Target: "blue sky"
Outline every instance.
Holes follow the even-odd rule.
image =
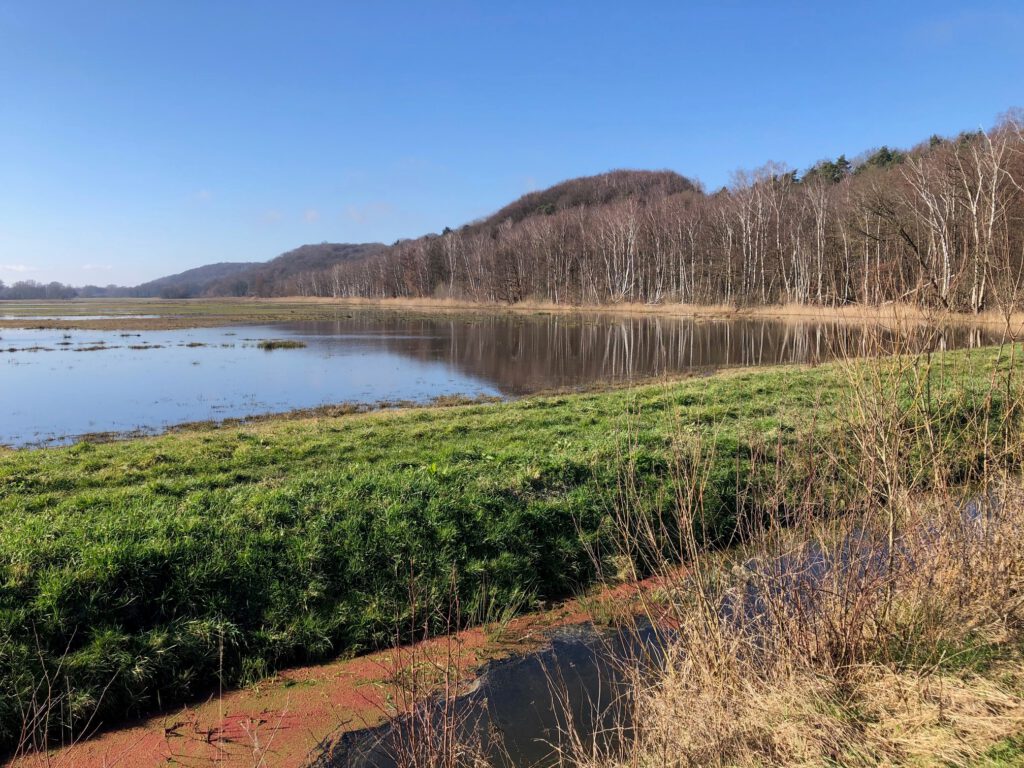
[[[302,243],[384,241],[440,230],[489,213],[523,193],[571,177],[618,168],[671,168],[714,188],[728,183],[731,172],[773,160],[801,169],[820,159],[888,144],[903,147],[937,134],[990,126],[1007,107],[1024,105],[1024,8],[1018,3],[648,2],[301,2],[0,0],[0,279],[131,284],[208,262],[267,259]]]

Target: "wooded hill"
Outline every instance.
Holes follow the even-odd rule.
[[[159,297],[173,299],[188,298],[201,296],[209,286],[217,282],[226,280],[258,266],[259,262],[223,262],[193,269],[145,283],[126,291],[127,295],[139,297]]]
[[[129,289],[70,289],[59,284],[0,286],[0,298],[58,298],[66,295],[225,296],[433,297],[509,303],[531,300],[563,304],[666,303],[745,305],[789,303],[829,305],[876,304],[897,301],[975,312],[994,307],[1020,307],[1024,275],[1024,118],[1012,112],[990,130],[932,139],[904,152],[883,147],[849,161],[845,156],[821,162],[802,174],[774,162],[736,176],[729,186],[708,194],[692,181],[672,171],[618,171],[571,180],[524,196],[483,220],[391,245],[326,243],[303,246],[264,264],[215,264]]]
[[[295,286],[300,294],[342,297],[448,297],[512,303],[529,299],[558,303],[599,304],[623,302],[751,305],[777,303],[836,305],[904,301],[966,311],[1021,304],[1019,291],[1024,265],[1024,121],[1008,116],[991,130],[929,140],[905,152],[882,147],[850,162],[845,156],[819,163],[802,175],[777,163],[737,175],[730,186],[709,194],[672,172],[622,171],[571,181],[526,196],[479,223],[398,243],[367,258],[345,261],[327,270],[295,276]]]
[[[325,271],[353,259],[358,259],[379,251],[385,246],[378,244],[344,244],[322,243],[311,245],[304,245],[264,263],[225,263],[198,268],[150,282],[126,291],[125,295],[140,297],[189,298],[208,296],[270,296],[295,295],[301,292],[294,280],[298,275]]]

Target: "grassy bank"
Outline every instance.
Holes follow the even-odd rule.
[[[354,652],[408,638],[410,587],[423,605],[456,605],[463,623],[570,593],[591,582],[606,556],[617,555],[614,513],[627,493],[633,505],[656,517],[675,506],[674,472],[679,442],[698,441],[712,449],[704,484],[705,534],[726,537],[753,486],[775,484],[771,456],[787,447],[822,443],[854,451],[848,427],[857,414],[851,376],[864,365],[877,375],[874,363],[725,373],[705,379],[594,394],[529,399],[513,403],[377,413],[194,431],[112,444],[0,453],[0,744],[15,746],[25,719],[45,713],[51,724],[111,721],[211,689],[258,679],[277,666]],[[929,411],[947,424],[941,470],[968,482],[983,459],[972,436],[1001,429],[1000,392],[990,387],[992,372],[1009,368],[1008,351],[987,349],[889,367],[885,374],[911,405],[927,387]],[[911,482],[925,488],[936,469],[915,460],[915,439],[906,440],[904,469]],[[793,489],[815,471],[814,456],[793,465]],[[915,404],[901,429],[915,435]],[[837,490],[849,477],[817,478]],[[630,484],[623,488],[623,460],[628,451]]]

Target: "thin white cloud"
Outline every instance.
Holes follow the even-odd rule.
[[[399,171],[430,171],[434,172],[447,170],[447,166],[422,157],[414,156],[408,156],[399,158],[392,162],[392,167]]]
[[[276,209],[268,209],[261,214],[261,221],[265,223],[272,224],[281,221],[282,215],[280,211]]]
[[[197,202],[203,203],[207,203],[213,200],[213,193],[211,190],[203,188],[196,192],[194,197]]]
[[[0,264],[0,272],[5,272],[25,273],[38,271],[37,268],[22,264]]]
[[[304,220],[309,223],[313,223],[317,222],[320,218],[320,212],[316,209],[307,209],[303,215]]]
[[[344,212],[344,216],[355,223],[362,224],[372,220],[384,218],[391,216],[395,211],[394,205],[384,202],[377,202],[359,206],[348,206]]]
[[[354,169],[350,169],[341,174],[341,181],[345,184],[361,185],[365,184],[370,175],[364,170]]]
[[[914,34],[918,41],[929,45],[942,46],[967,38],[991,40],[995,36],[1017,35],[1024,25],[1024,15],[1010,12],[964,11],[954,15],[922,23],[914,29]]]

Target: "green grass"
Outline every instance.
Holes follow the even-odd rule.
[[[1024,767],[1024,735],[1004,740],[989,750],[982,759],[975,764],[979,768],[1019,768]]]
[[[719,535],[728,533],[753,452],[798,442],[809,431],[839,434],[849,413],[838,368],[826,366],[726,373],[715,377],[603,393],[533,398],[511,403],[377,413],[193,431],[109,444],[0,453],[0,747],[11,744],[22,719],[21,700],[48,673],[70,697],[69,710],[81,720],[98,708],[105,724],[152,707],[188,698],[215,687],[255,680],[281,665],[353,653],[395,641],[397,625],[409,632],[409,584],[414,581],[425,605],[447,604],[454,573],[462,621],[517,605],[567,596],[592,581],[596,572],[588,549],[611,552],[609,516],[629,434],[642,497],[652,513],[669,504],[671,441],[703,432],[716,448],[708,501]],[[949,354],[937,378],[972,402],[983,396],[994,351]]]
[[[307,346],[305,342],[294,340],[261,340],[257,345],[260,350],[270,351],[280,349],[291,349],[304,348]]]

